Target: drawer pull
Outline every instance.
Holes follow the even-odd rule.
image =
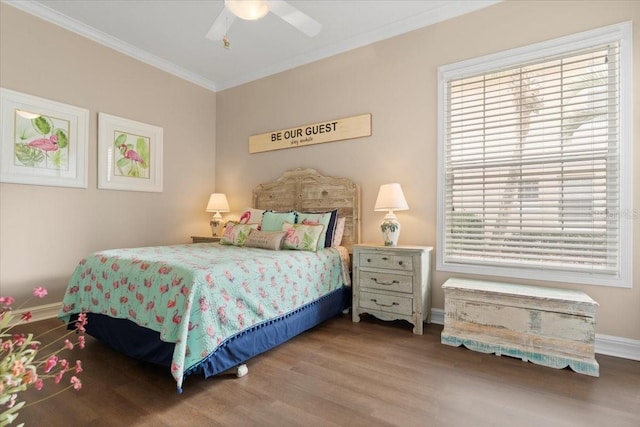
[[[386,307],[390,307],[399,305],[400,304],[396,302],[392,302],[392,304],[384,304],[378,303],[376,299],[371,299],[372,302],[379,306]]]
[[[391,286],[395,284],[399,284],[400,282],[397,280],[393,280],[390,282],[379,281],[377,278],[371,278],[371,280],[380,285]]]
[[[367,262],[370,263],[371,261],[371,259],[369,258],[367,258]]]
[[[401,267],[403,265],[403,261],[399,261],[398,263]]]
[[[388,257],[382,257],[381,259],[385,261],[389,260],[388,259]]]

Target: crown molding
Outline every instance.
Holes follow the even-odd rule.
[[[1,2],[16,8],[51,23],[62,27],[79,35],[117,51],[135,59],[214,92],[217,90],[215,83],[199,75],[189,71],[169,61],[163,59],[146,51],[133,46],[123,41],[69,17],[39,3],[32,0],[0,0]]]
[[[214,82],[146,51],[135,47],[123,41],[60,13],[33,0],[0,0],[0,2],[7,4],[101,44],[133,58],[214,92],[234,87],[323,59],[399,35],[502,2],[502,0],[452,1],[444,4],[438,8],[351,38],[308,53],[296,56],[280,62],[276,64],[223,81]]]

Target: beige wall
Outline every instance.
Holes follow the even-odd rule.
[[[203,211],[209,194],[214,189],[216,94],[206,90],[2,3],[0,7],[0,86],[10,89],[85,108],[90,111],[89,134],[88,189],[78,189],[0,183],[0,295],[11,295],[23,301],[35,285],[48,286],[51,297],[33,304],[59,302],[76,262],[90,252],[108,248],[189,242],[189,235],[209,233],[208,214]],[[97,115],[99,111],[162,127],[164,131],[164,191],[160,193],[97,190]]]
[[[288,168],[313,167],[325,174],[352,178],[363,186],[363,240],[379,242],[378,227],[384,214],[372,211],[379,184],[397,181],[401,182],[411,210],[397,213],[403,227],[400,243],[435,245],[436,203],[436,131],[437,67],[446,64],[615,23],[630,20],[634,21],[634,121],[634,141],[638,140],[640,117],[639,55],[640,39],[640,1],[584,1],[508,1],[489,8],[235,88],[217,93],[217,150],[216,173],[217,190],[227,192],[232,209],[239,211],[251,203],[251,189],[261,182],[275,178]],[[373,114],[373,132],[372,137],[248,155],[248,139],[249,135],[368,112]],[[597,333],[640,340],[640,263],[636,262],[633,289],[575,285],[567,283],[523,282],[584,290],[600,303],[597,322]],[[435,271],[432,291],[434,308],[442,308],[444,304],[441,286],[449,275]],[[635,260],[640,260],[640,225],[636,218],[634,236]],[[634,170],[640,170],[640,151],[637,147],[634,156]],[[636,185],[634,192],[635,207],[639,207],[640,185]],[[638,182],[637,171],[633,181]]]

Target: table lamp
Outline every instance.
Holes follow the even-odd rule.
[[[212,235],[216,236],[219,234],[222,217],[220,212],[229,212],[230,210],[228,202],[225,193],[213,193],[210,197],[206,208],[206,212],[215,212],[211,219],[210,224],[212,231]]]
[[[384,241],[385,246],[396,246],[400,233],[400,225],[394,212],[398,210],[408,210],[409,208],[405,198],[401,187],[399,183],[381,184],[375,205],[374,211],[388,211],[380,227]]]

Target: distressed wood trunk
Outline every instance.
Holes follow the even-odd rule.
[[[441,339],[441,343],[456,346],[463,345],[471,350],[515,357],[538,364],[559,369],[569,366],[576,372],[599,377],[599,366],[595,358],[595,317],[598,304],[585,293],[578,291],[454,278],[450,278],[443,286],[445,297],[445,319]]]

